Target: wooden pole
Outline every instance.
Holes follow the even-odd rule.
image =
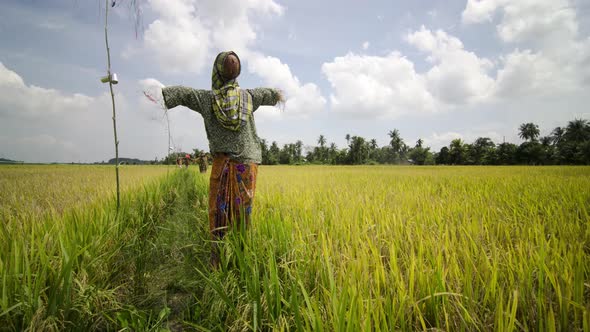
[[[120,194],[119,173],[119,169],[118,148],[119,142],[117,138],[116,115],[115,100],[114,96],[113,87],[111,72],[110,50],[108,40],[108,16],[109,0],[105,0],[105,40],[107,56],[107,72],[109,80],[109,85],[112,103],[112,115],[114,135],[115,148],[116,178],[117,200],[117,211],[119,210],[120,204]]]

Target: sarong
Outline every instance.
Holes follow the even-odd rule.
[[[257,170],[258,164],[244,164],[230,159],[229,156],[222,154],[216,154],[214,158],[210,180],[209,203],[209,219],[212,241],[220,240],[231,227],[247,227],[250,221],[253,200],[255,193]]]

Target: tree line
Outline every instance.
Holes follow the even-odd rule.
[[[540,136],[539,126],[531,122],[520,125],[518,134],[524,141],[521,145],[505,142],[497,144],[488,137],[480,137],[470,144],[460,139],[453,139],[448,146],[444,146],[437,152],[433,152],[430,147],[425,146],[423,139],[418,139],[413,146],[406,144],[397,129],[390,130],[388,134],[390,141],[388,145],[379,147],[376,140],[346,134],[347,148],[338,148],[335,143],[328,144],[325,135],[320,135],[317,141],[318,145],[304,150],[303,142],[299,140],[294,143],[285,144],[281,147],[274,141],[269,145],[265,139],[261,139],[262,163],[266,165],[311,163],[316,164],[350,165],[367,164],[466,165],[585,165],[590,164],[590,121],[581,119],[576,119],[568,122],[566,126],[553,129],[547,136]]]

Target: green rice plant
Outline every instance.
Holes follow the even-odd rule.
[[[9,216],[19,216],[23,218],[38,218],[47,213],[55,213],[59,214],[72,207],[92,203],[98,200],[115,194],[110,166],[100,165],[1,165],[0,171],[0,221]],[[120,165],[122,192],[137,187],[147,180],[161,177],[167,174],[167,167],[162,165],[148,166]]]
[[[129,276],[141,268],[141,259],[132,252],[153,233],[157,223],[163,220],[171,203],[176,200],[177,175],[158,182],[148,183],[143,187],[138,187],[123,194],[120,211],[116,212],[116,203],[106,198],[97,200],[93,203],[74,207],[60,214],[51,212],[36,216],[32,214],[5,215],[0,226],[0,274],[2,278],[0,296],[0,330],[93,330],[119,326],[123,323],[113,319],[117,313],[124,311],[126,295],[142,280]]]
[[[433,329],[474,331],[549,330],[588,331],[590,303],[590,216],[590,167],[316,167],[260,167],[252,228],[245,232],[234,232],[226,238],[222,263],[220,270],[199,270],[207,285],[197,304],[199,314],[192,318],[205,328],[235,330],[249,329],[306,330],[426,330]]]
[[[118,218],[112,205],[84,205],[62,215],[26,220],[18,213],[0,227],[0,274],[2,278],[0,297],[0,324],[8,329],[100,329],[155,330],[159,328],[209,330],[413,331],[418,330],[497,331],[525,330],[590,331],[590,214],[590,167],[325,167],[261,167],[259,172],[251,228],[231,231],[221,243],[221,266],[213,270],[208,264],[210,243],[208,234],[206,177],[185,169],[140,190],[127,191]]]

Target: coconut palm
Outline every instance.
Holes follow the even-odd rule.
[[[318,143],[322,149],[324,147],[326,143],[326,139],[325,139],[324,135],[320,135],[318,139]]]
[[[394,151],[395,152],[399,154],[402,151],[404,143],[403,140],[400,135],[399,130],[395,129],[391,131],[390,130],[388,134],[391,139],[390,144]]]
[[[590,125],[587,120],[580,119],[576,119],[572,121],[569,121],[564,134],[565,139],[570,142],[582,142],[590,139]]]
[[[375,150],[378,147],[376,139],[371,139],[369,143],[370,145],[371,150]]]
[[[527,141],[534,141],[540,135],[539,126],[533,123],[523,123],[519,128],[519,137]]]
[[[551,134],[552,142],[556,145],[558,145],[562,140],[565,133],[565,132],[564,128],[560,127],[556,127],[552,132]]]
[[[415,147],[419,148],[423,148],[422,147],[424,141],[420,138],[419,138],[416,143],[416,146]]]
[[[449,150],[450,162],[453,164],[462,164],[465,158],[465,145],[461,139],[455,139],[450,143]]]

